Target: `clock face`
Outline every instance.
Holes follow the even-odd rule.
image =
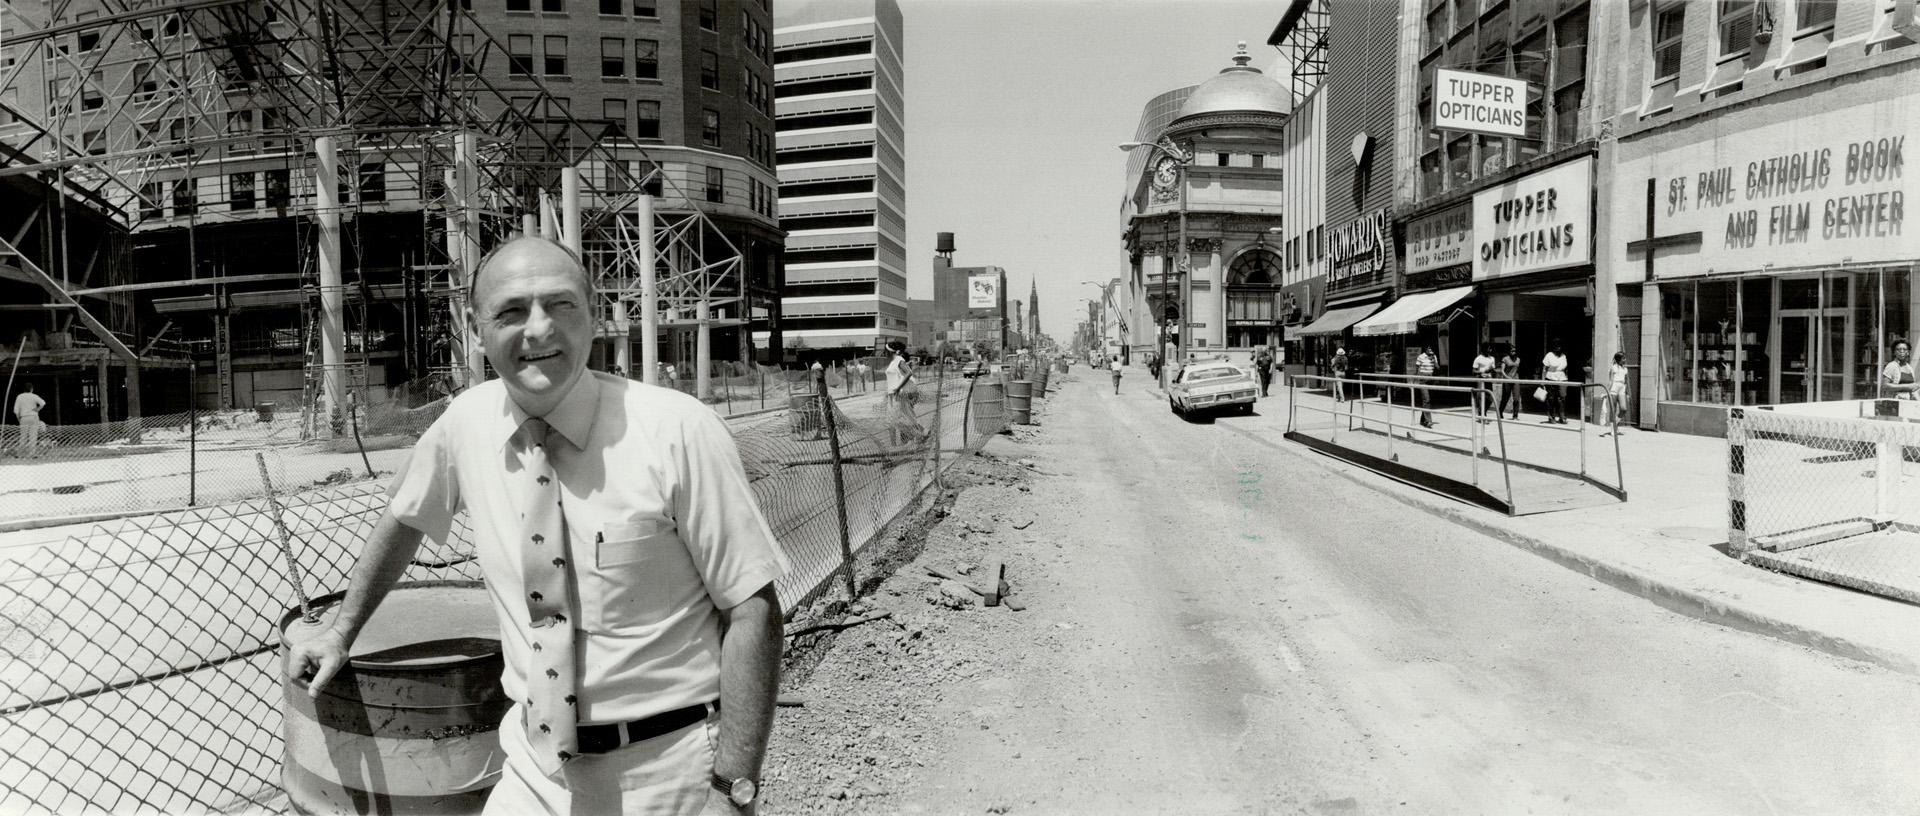
[[[1153,183],[1156,188],[1169,189],[1173,187],[1177,180],[1178,170],[1178,164],[1172,157],[1162,157],[1155,166],[1153,177]]]

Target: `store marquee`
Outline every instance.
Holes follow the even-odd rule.
[[[1904,158],[1909,136],[1920,132],[1913,97],[1902,97],[1733,132],[1719,139],[1665,149],[1623,168],[1622,178],[1653,178],[1655,237],[1699,234],[1699,247],[1683,262],[1674,261],[1679,252],[1656,250],[1655,273],[1662,279],[1775,267],[1790,268],[1829,264],[1904,261],[1920,258],[1920,231],[1905,229],[1906,207],[1920,195],[1920,178],[1906,176]],[[1644,204],[1639,197],[1620,206],[1636,220],[1643,217]]]
[[[1594,159],[1589,155],[1477,193],[1473,199],[1472,228],[1474,244],[1473,280],[1479,281],[1589,264],[1592,260],[1592,186]]]

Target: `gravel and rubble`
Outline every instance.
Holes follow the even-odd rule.
[[[1018,425],[980,453],[964,456],[947,474],[945,488],[915,524],[882,543],[887,553],[862,559],[888,564],[884,570],[863,564],[861,598],[850,604],[826,600],[789,623],[789,631],[817,625],[819,621],[888,614],[844,629],[802,635],[791,642],[780,707],[763,774],[763,814],[853,814],[926,810],[893,798],[939,748],[938,735],[954,728],[988,728],[972,696],[1009,658],[998,645],[1014,637],[1033,644],[1035,627],[1047,627],[1040,640],[1053,636],[1052,624],[1033,617],[1044,614],[1044,590],[1034,559],[1055,548],[1035,533],[1042,502],[1031,490],[1037,467],[1028,454],[1040,430]],[[1002,562],[1015,606],[1033,605],[1028,611],[983,606],[990,568]],[[930,568],[959,578],[935,576]]]

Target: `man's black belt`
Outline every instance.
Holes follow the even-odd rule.
[[[670,733],[700,722],[719,710],[719,701],[692,705],[624,723],[597,725],[580,725],[577,729],[578,748],[581,754],[594,754],[607,753],[633,743]]]

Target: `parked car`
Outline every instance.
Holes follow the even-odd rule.
[[[1242,413],[1250,413],[1257,398],[1258,388],[1252,372],[1225,361],[1207,361],[1188,364],[1178,371],[1169,385],[1169,406],[1174,413],[1183,415],[1195,411],[1217,411],[1236,410]]]

